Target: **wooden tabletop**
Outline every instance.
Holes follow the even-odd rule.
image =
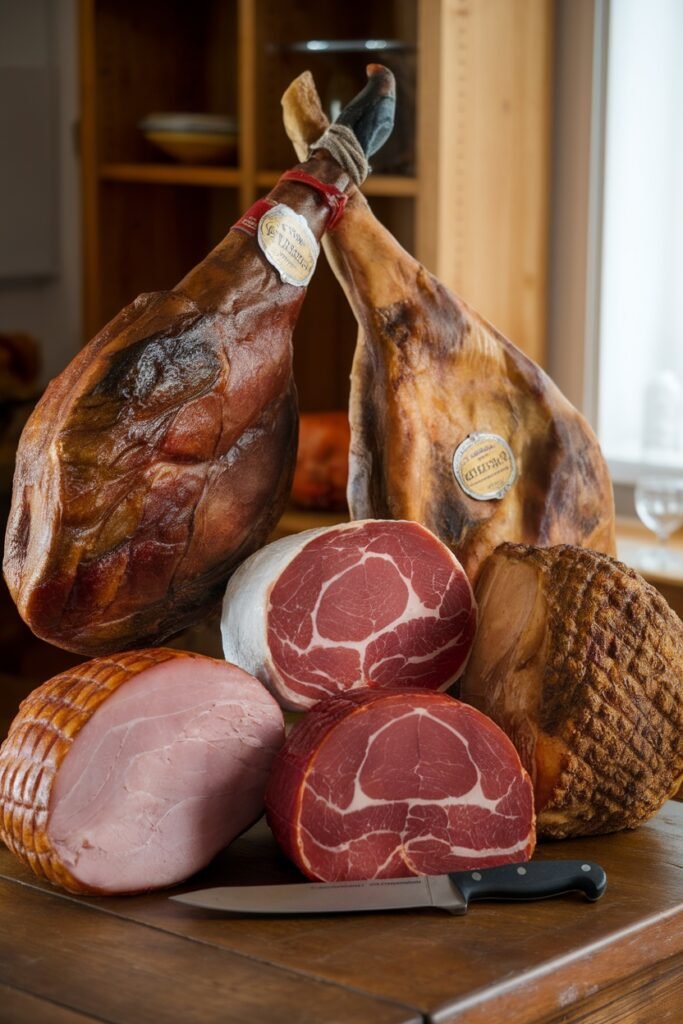
[[[466,1022],[470,1024],[571,1024],[677,1024],[683,1015],[683,804],[670,802],[654,820],[634,832],[540,845],[536,857],[585,859],[600,862],[608,873],[608,893],[595,905],[573,895],[527,904],[473,904],[465,918],[430,910],[405,912],[256,919],[229,917],[172,903],[164,892],[139,897],[77,898],[41,883],[0,845],[0,1019],[18,1024],[76,1024],[94,1020],[130,1024],[206,1024],[216,1022],[383,1024]],[[211,867],[175,892],[206,885],[297,881],[300,877],[278,852],[266,827],[261,823],[230,847]]]

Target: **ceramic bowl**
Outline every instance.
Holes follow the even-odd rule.
[[[219,115],[184,113],[157,113],[146,116],[139,126],[146,139],[173,159],[185,163],[218,163],[231,164],[236,162],[238,133],[235,118]]]

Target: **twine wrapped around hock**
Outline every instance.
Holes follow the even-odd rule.
[[[369,170],[369,164],[365,154],[356,137],[351,129],[342,124],[333,123],[310,148],[310,154],[320,150],[326,150],[349,175],[356,186],[360,186],[368,176]]]

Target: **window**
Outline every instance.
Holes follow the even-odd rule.
[[[683,465],[683,140],[683,2],[671,0],[556,0],[555,108],[551,261],[549,372],[571,401],[587,415],[597,432],[614,478],[619,511],[632,514],[632,485],[646,460]],[[678,413],[667,414],[667,409],[677,405]]]
[[[683,4],[678,0],[617,0],[610,5],[607,52],[599,319],[598,434],[616,478],[631,478],[639,462],[683,463]]]

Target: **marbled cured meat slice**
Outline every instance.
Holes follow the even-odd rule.
[[[325,239],[326,255],[349,300],[360,327],[351,378],[350,416],[351,434],[348,497],[352,518],[407,518],[423,523],[455,551],[473,583],[483,560],[503,540],[546,546],[569,543],[615,553],[614,505],[609,471],[591,427],[542,370],[407,252],[374,215],[364,195],[352,185],[344,219]],[[309,72],[294,81],[283,97],[285,129],[301,157],[329,127]],[[497,457],[514,460],[517,472],[499,473],[498,486],[470,488],[464,472],[456,477],[453,460],[475,441],[480,454],[472,473],[485,469],[492,444]],[[369,66],[370,79],[388,74],[380,65]]]
[[[210,658],[167,649],[150,649],[90,661],[43,684],[25,699],[0,750],[0,839],[39,876],[74,892],[135,892],[176,884],[206,865],[214,855],[261,815],[269,769],[285,735],[282,712],[263,686],[238,668]]]
[[[297,448],[297,412],[290,339],[314,268],[320,236],[342,208],[349,176],[336,159],[321,151],[282,179],[172,291],[141,295],[113,319],[48,387],[27,424],[19,444],[5,547],[4,573],[20,613],[34,633],[53,644],[90,656],[157,642],[200,620],[218,604],[233,568],[265,542],[287,502]],[[377,147],[390,131],[393,100],[382,87],[354,108],[349,145]]]
[[[308,531],[276,541],[247,559],[229,583],[223,604],[222,631],[225,657],[263,680],[284,707],[299,711],[332,694],[360,687],[383,688],[421,687],[434,690],[444,689],[461,675],[474,640],[476,612],[471,586],[456,557],[435,537],[417,523],[369,520]]]
[[[532,786],[509,739],[490,719],[447,695],[418,691],[377,693],[358,691],[319,703],[295,727],[275,760],[266,796],[267,819],[282,849],[309,879],[331,881],[436,874],[529,859],[535,844]]]
[[[657,812],[683,781],[683,624],[661,595],[634,571],[603,554],[567,545],[544,549],[504,543],[485,562],[476,589],[481,619],[472,655],[461,684],[461,697],[492,717],[512,739],[534,783],[539,835],[557,838],[610,832],[639,825]]]

